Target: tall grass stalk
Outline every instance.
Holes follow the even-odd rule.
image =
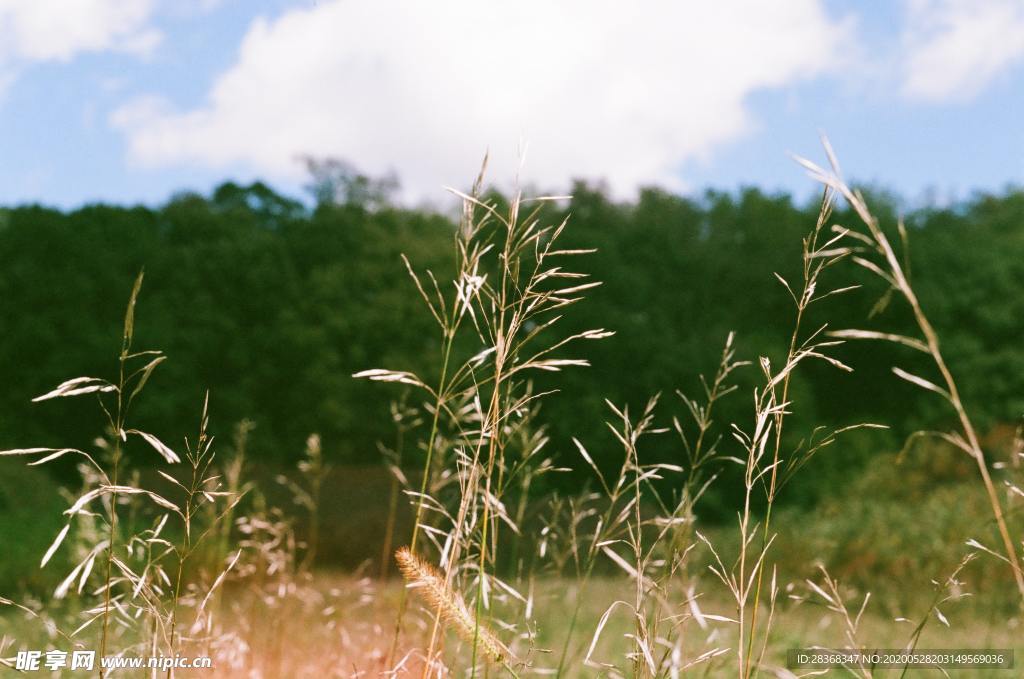
[[[710,568],[731,593],[735,605],[738,640],[736,652],[737,676],[746,679],[758,671],[768,644],[778,593],[776,570],[773,565],[767,593],[768,618],[762,621],[760,617],[765,576],[770,564],[768,556],[775,535],[771,527],[772,511],[780,491],[815,454],[834,443],[841,434],[852,429],[879,425],[861,424],[830,430],[819,427],[787,454],[784,450],[784,426],[793,409],[788,395],[790,380],[797,368],[807,360],[823,361],[846,372],[853,369],[828,354],[842,339],[824,340],[826,325],[804,335],[802,325],[808,308],[821,300],[853,290],[856,285],[822,291],[820,278],[823,271],[853,254],[846,242],[849,234],[843,229],[827,240],[822,236],[832,209],[832,194],[826,191],[815,227],[803,241],[802,258],[803,283],[799,293],[780,274],[775,274],[795,303],[795,320],[787,351],[780,368],[775,368],[768,357],[762,356],[759,362],[764,385],[754,390],[754,422],[748,430],[733,424],[733,438],[741,445],[744,495],[738,518],[739,555],[729,568],[708,539],[701,535],[716,561]],[[763,489],[766,509],[763,522],[757,520],[753,503],[756,489]],[[761,651],[754,652],[759,640]]]
[[[126,365],[129,359],[134,333],[134,318],[136,301],[142,284],[144,274],[140,272],[134,284],[127,307],[123,326],[122,345],[118,363],[118,383],[115,391],[116,403],[112,425],[114,436],[111,477],[113,489],[110,495],[109,524],[109,533],[105,563],[104,603],[100,644],[100,656],[106,656],[111,597],[113,552],[116,540],[117,517],[118,485],[124,428],[127,406],[124,396],[126,384]],[[105,674],[101,668],[100,675],[101,679]]]
[[[966,453],[975,463],[1002,542],[1003,555],[1012,572],[1023,606],[1024,602],[1024,576],[1017,547],[1008,527],[1004,510],[989,469],[989,465],[972,421],[962,401],[958,387],[942,353],[938,336],[926,314],[911,283],[906,267],[908,239],[906,230],[901,221],[897,226],[904,249],[902,262],[859,191],[852,190],[843,179],[838,162],[828,140],[822,140],[832,171],[826,171],[808,160],[798,159],[814,178],[825,186],[843,196],[867,229],[867,233],[835,228],[858,239],[863,248],[853,261],[886,282],[888,292],[901,296],[912,312],[920,337],[911,337],[876,331],[856,329],[834,331],[831,336],[843,338],[881,340],[911,348],[927,354],[940,377],[939,384],[897,367],[893,367],[894,374],[920,388],[937,394],[950,405],[959,423],[959,430],[942,435],[944,439]],[[880,264],[866,256],[873,256],[881,260]]]
[[[496,567],[499,523],[518,529],[501,498],[508,490],[511,476],[538,472],[525,462],[533,452],[519,460],[508,460],[505,453],[515,429],[513,422],[522,419],[532,403],[545,395],[531,392],[526,377],[533,370],[556,372],[566,367],[588,365],[584,360],[556,358],[551,355],[575,340],[607,338],[608,331],[593,330],[549,341],[548,337],[561,317],[559,310],[581,300],[583,292],[597,286],[583,275],[566,270],[556,260],[590,251],[558,249],[556,244],[567,224],[543,225],[541,221],[544,204],[558,197],[524,199],[518,192],[505,208],[481,197],[482,172],[470,194],[452,191],[463,200],[463,217],[456,241],[456,277],[453,298],[447,299],[431,274],[434,295],[429,295],[414,273],[416,286],[442,332],[442,366],[437,388],[427,387],[422,380],[410,372],[376,369],[356,373],[360,377],[408,384],[427,391],[432,421],[427,439],[423,478],[418,493],[411,493],[417,506],[410,553],[417,555],[417,538],[427,529],[435,540],[443,536],[426,525],[428,507],[450,526],[438,548],[446,582],[467,571],[475,577],[475,619],[484,622],[492,569]],[[454,434],[449,444],[455,461],[453,478],[458,480],[457,509],[445,511],[443,497],[431,497],[431,476],[443,418]],[[468,328],[483,349],[468,357],[455,357],[456,336]],[[436,616],[423,670],[429,673],[439,642],[440,617]],[[389,662],[394,658],[405,612],[405,597],[403,592]],[[473,636],[470,673],[475,675],[480,639]],[[462,558],[472,553],[472,564]]]
[[[122,654],[134,647],[174,655],[178,650],[179,605],[187,584],[195,594],[208,584],[207,596],[193,602],[198,625],[211,596],[222,582],[233,561],[211,582],[185,582],[185,562],[240,499],[235,493],[220,490],[218,477],[208,475],[213,456],[206,432],[207,410],[204,404],[199,440],[193,448],[186,439],[187,456],[191,467],[191,482],[187,484],[160,469],[157,473],[184,493],[180,505],[142,485],[137,469],[128,475],[124,463],[128,441],[137,437],[170,466],[182,462],[178,454],[154,435],[128,426],[128,416],[133,404],[165,357],[160,351],[134,351],[135,310],[143,279],[142,273],[135,279],[124,319],[116,382],[86,376],[68,380],[34,401],[86,395],[97,396],[112,440],[97,439],[106,467],[89,454],[74,448],[31,448],[0,451],[0,456],[15,455],[39,456],[31,465],[45,464],[69,455],[81,456],[88,463],[79,466],[84,487],[65,512],[68,524],[58,533],[41,561],[45,567],[77,524],[76,539],[82,557],[53,592],[55,601],[71,594],[101,597],[99,605],[83,607],[84,622],[68,636],[74,637],[99,620],[99,656],[110,655],[115,615],[124,639],[132,626],[136,627],[134,641],[117,653]],[[183,532],[182,543],[177,546],[162,534],[171,515],[180,518]],[[213,512],[205,526],[196,526],[194,519],[225,497],[229,505],[223,512]],[[175,579],[169,577],[164,563],[173,556],[177,557]],[[98,562],[100,585],[87,591],[86,587]],[[90,511],[91,504],[100,499],[106,515]],[[139,531],[137,526],[149,520],[151,526]],[[125,504],[126,519],[122,522],[120,504]],[[108,672],[101,666],[100,677]]]
[[[694,546],[692,535],[696,504],[717,474],[708,475],[708,467],[718,464],[718,438],[711,438],[712,414],[718,402],[735,389],[729,382],[731,373],[745,364],[734,359],[734,334],[728,334],[716,374],[710,382],[701,377],[704,393],[702,402],[680,393],[696,433],[673,417],[673,427],[683,445],[683,465],[664,463],[641,463],[638,443],[642,437],[666,431],[652,426],[657,397],[649,401],[638,421],[632,422],[627,409],[608,404],[616,418],[607,425],[624,450],[623,464],[614,483],[609,484],[581,442],[574,440],[582,457],[594,472],[604,495],[597,496],[606,505],[587,543],[582,567],[576,542],[578,520],[573,516],[573,558],[576,565],[577,590],[575,604],[555,674],[560,677],[566,670],[577,621],[598,556],[606,556],[634,582],[634,602],[617,601],[611,604],[598,624],[583,662],[589,665],[606,622],[617,607],[628,607],[634,622],[634,651],[628,656],[635,676],[661,676],[662,672],[676,673],[717,656],[725,650],[715,648],[697,659],[687,660],[682,655],[682,629],[686,618],[702,616],[691,590],[678,606],[673,600],[675,583],[682,577],[687,557]],[[675,505],[664,504],[655,483],[674,473],[683,478]],[[611,547],[617,543],[629,546],[628,561]],[[645,505],[656,507],[652,517],[644,514]],[[658,628],[667,622],[671,629],[662,635]],[[693,615],[679,612],[678,607],[697,612]],[[644,543],[643,532],[651,532],[651,539]],[[666,649],[660,655],[655,648],[659,645]]]
[[[803,239],[802,252],[802,285],[798,294],[784,277],[776,272],[775,277],[785,286],[794,304],[795,317],[787,351],[784,362],[787,366],[795,362],[806,347],[802,345],[803,321],[808,308],[813,304],[829,297],[854,290],[858,286],[850,286],[823,292],[819,290],[820,277],[825,270],[849,256],[850,252],[841,242],[844,235],[840,233],[823,242],[822,237],[832,213],[833,193],[826,189],[814,229]],[[779,487],[779,471],[781,459],[784,425],[788,410],[790,381],[793,371],[787,370],[779,383],[770,382],[771,400],[782,405],[774,414],[771,468],[766,489],[766,509],[761,535],[761,550],[766,549],[771,537],[772,512]],[[749,677],[753,669],[753,645],[757,630],[764,573],[764,569],[758,566],[753,597],[754,604],[751,613],[743,677]]]
[[[359,372],[354,376],[380,381],[396,381],[423,388],[428,391],[432,399],[430,431],[427,440],[409,547],[411,553],[416,555],[423,520],[439,434],[440,417],[450,396],[451,384],[449,372],[453,347],[460,328],[470,308],[470,297],[475,294],[481,258],[487,250],[474,241],[476,229],[469,204],[465,204],[462,225],[456,234],[455,243],[457,277],[456,283],[457,297],[448,303],[432,272],[427,271],[435,297],[429,294],[407,258],[403,255],[403,262],[420,295],[439,327],[441,334],[441,366],[436,387],[432,389],[411,373],[374,369]],[[386,664],[392,666],[400,639],[407,604],[405,589],[400,597],[398,613]],[[487,162],[486,157],[472,191],[476,195],[481,189]]]

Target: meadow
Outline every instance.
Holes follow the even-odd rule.
[[[657,361],[680,361],[634,351],[603,367],[591,365],[592,347],[613,341],[620,325],[643,324],[647,298],[627,289],[634,307],[586,326],[573,317],[601,287],[600,273],[580,264],[598,253],[571,235],[574,216],[553,210],[565,197],[490,194],[483,169],[471,190],[454,192],[463,205],[443,269],[410,253],[391,263],[394,277],[407,276],[405,315],[415,360],[363,365],[348,376],[388,395],[387,430],[379,432],[375,458],[336,460],[309,426],[302,454],[286,462],[252,448],[261,430],[245,419],[221,432],[210,424],[218,394],[194,387],[193,425],[176,439],[145,429],[146,402],[170,359],[141,328],[151,270],[135,276],[102,377],[72,376],[32,395],[39,409],[56,400],[90,403],[95,437],[89,445],[59,442],[60,426],[47,429],[44,443],[4,449],[3,539],[14,546],[0,576],[16,591],[0,592],[0,655],[12,668],[20,650],[90,648],[104,655],[210,656],[215,667],[192,674],[215,677],[353,676],[562,677],[805,676],[814,672],[786,667],[788,648],[1016,649],[1019,656],[1024,588],[1021,509],[1024,437],[996,396],[1014,388],[1012,378],[993,385],[984,416],[977,419],[963,396],[984,388],[973,375],[966,390],[912,272],[913,232],[898,218],[878,218],[865,194],[846,185],[827,143],[828,169],[801,161],[822,188],[822,202],[806,222],[792,263],[737,293],[771,309],[784,340],[758,353],[753,339],[725,330],[714,348],[690,352],[692,377],[669,394],[652,387],[640,401],[582,391],[567,376],[590,369],[636,388]],[[884,378],[903,385],[896,397],[930,404],[899,422],[886,421],[893,412],[865,406],[836,419],[821,401],[846,388],[843,376],[861,369],[851,344],[887,352]],[[868,291],[870,312],[855,325],[830,321],[830,309]],[[285,408],[302,411],[302,392],[270,386]],[[819,672],[874,676],[887,670],[850,668]],[[876,322],[887,308],[901,308],[895,325]],[[1007,676],[1006,671],[970,669],[957,676]],[[662,305],[688,293],[674,288],[658,292]],[[998,319],[1013,301],[988,300]],[[939,411],[934,428],[909,427]],[[875,385],[882,404],[894,387]]]

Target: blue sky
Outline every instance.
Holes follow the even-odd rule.
[[[486,149],[494,159],[494,180],[507,184],[517,172],[525,183],[563,191],[570,177],[606,178],[615,193],[628,196],[638,185],[656,183],[685,192],[752,185],[808,196],[814,189],[786,152],[819,157],[817,134],[828,133],[850,178],[894,189],[913,202],[959,198],[1024,182],[1024,3],[1020,0],[908,0],[904,3],[816,0],[643,3],[624,15],[621,3],[581,0],[511,3],[319,0],[0,0],[0,205],[34,201],[68,208],[95,201],[158,204],[182,189],[207,191],[222,180],[264,178],[287,193],[301,194],[301,154],[341,157],[372,174],[395,171],[410,201],[442,199],[442,186],[471,180]]]

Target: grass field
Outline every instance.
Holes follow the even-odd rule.
[[[242,591],[227,597],[222,641],[212,649],[197,648],[196,654],[212,653],[215,669],[179,673],[183,676],[222,678],[305,676],[340,677],[377,676],[384,672],[401,586],[396,580],[382,583],[345,574],[320,573],[283,599],[270,604]],[[785,670],[787,649],[812,647],[849,648],[844,620],[807,586],[798,582],[778,605],[775,624],[761,670],[768,676],[794,676]],[[1012,604],[1001,607],[967,598],[943,607],[949,627],[932,615],[917,644],[920,649],[1013,649],[1019,659],[1024,652],[1020,616],[1012,611]],[[529,622],[529,637],[516,646],[528,665],[515,668],[521,676],[549,676],[555,673],[568,624],[568,612],[574,609],[580,589],[574,580],[545,579],[537,582],[534,593],[534,617]],[[567,677],[630,675],[601,665],[606,662],[622,665],[620,659],[631,651],[634,626],[629,614],[611,615],[586,665],[583,661],[592,643],[593,629],[580,630],[570,646]],[[683,666],[709,651],[723,654],[681,672],[686,675],[717,677],[735,676],[736,637],[733,625],[706,619],[703,626],[692,619],[682,622],[687,631],[677,652]],[[926,591],[915,594],[916,602],[903,608],[871,600],[859,624],[858,640],[863,648],[902,648],[912,638],[919,617],[929,609]],[[630,599],[630,583],[622,578],[601,577],[589,583],[580,614],[585,620],[599,620],[613,601]],[[46,635],[31,621],[11,615],[3,617],[4,632],[38,647],[47,647]],[[432,616],[421,608],[410,614],[407,649],[427,643]],[[698,610],[709,615],[734,616],[733,604],[727,598],[713,595],[698,598]],[[950,676],[975,677],[1017,676],[1004,670],[958,670]],[[450,633],[445,642],[450,654],[465,657],[467,642]],[[526,623],[500,632],[508,640],[525,631]],[[423,664],[411,658],[403,667],[415,677]],[[943,676],[938,670],[912,670],[911,676]],[[453,676],[465,676],[469,669],[452,666]],[[836,674],[858,676],[851,671]]]
[[[767,675],[785,676],[786,650],[816,646],[849,648],[846,621],[808,582],[827,587],[815,563],[827,564],[853,617],[867,592],[872,591],[855,638],[865,648],[902,648],[910,642],[919,621],[926,620],[918,648],[1014,649],[1024,654],[1021,612],[995,559],[976,559],[962,574],[962,598],[940,605],[942,619],[930,610],[934,591],[931,581],[956,566],[956,550],[949,547],[953,536],[972,534],[987,518],[970,482],[938,484],[930,476],[888,487],[887,499],[858,500],[864,486],[883,484],[895,466],[881,465],[850,484],[849,494],[825,503],[816,515],[798,511],[781,513],[775,563],[780,570],[780,595],[762,671]],[[322,570],[264,581],[261,588],[248,578],[232,583],[218,602],[219,643],[187,652],[211,652],[216,669],[177,673],[183,676],[232,677],[317,676],[332,677],[379,676],[388,655],[403,584],[395,578],[378,579],[379,563],[366,562],[363,576]],[[577,600],[581,601],[579,618],[588,622],[573,634],[565,677],[614,676],[601,662],[618,663],[631,651],[632,615],[621,607],[610,615],[587,665],[583,663],[598,622],[611,604],[633,597],[632,582],[607,568],[588,583],[581,597],[578,579],[544,574],[533,580],[530,614],[515,600],[495,600],[495,617],[511,616],[516,623],[498,630],[530,666],[517,668],[520,676],[549,676],[557,666]],[[707,618],[701,626],[688,606],[683,609],[691,616],[679,621],[682,665],[716,649],[725,653],[682,673],[709,677],[736,676],[736,625]],[[707,549],[696,548],[687,586],[699,593],[695,609],[708,616],[736,617],[736,604],[708,568],[712,563]],[[65,648],[69,645],[46,633],[45,623],[8,607],[0,619],[0,635],[31,648]],[[427,646],[432,618],[426,607],[415,599],[401,647],[410,650]],[[24,586],[35,589],[46,570],[35,569],[46,541],[27,541],[3,563],[33,573]],[[327,483],[329,496],[346,496],[352,482],[365,489],[372,474],[337,475]],[[357,527],[349,525],[335,535],[330,527],[320,544],[333,559]],[[729,526],[711,527],[707,538],[725,553],[737,552]],[[52,616],[66,616],[65,629],[74,627],[80,613],[76,604],[52,604],[47,609]],[[445,635],[445,645],[452,657],[467,657],[467,642],[452,632]],[[1014,676],[1004,671],[960,670],[951,676]],[[953,453],[940,450],[919,451],[942,468],[941,458]],[[87,649],[95,644],[88,630],[75,639]],[[421,665],[413,657],[406,663],[410,676],[417,676]],[[17,476],[25,486],[41,472],[26,471]],[[343,521],[341,508],[328,513],[332,524]],[[942,676],[938,671],[915,670],[910,676]],[[366,555],[371,538],[353,547]],[[43,504],[27,510],[45,514],[48,505]],[[367,510],[367,497],[355,491]],[[55,587],[51,571],[46,587]],[[455,677],[465,670],[452,666]]]
[[[345,633],[338,631],[334,641],[327,635],[317,646],[287,645],[282,651],[284,659],[266,658],[257,663],[262,666],[307,667],[308,656],[328,658],[337,653],[337,662],[324,662],[316,671],[330,677],[337,667],[348,665],[370,677],[382,671],[383,658],[387,653],[387,641],[377,635],[390,627],[394,611],[379,602],[397,602],[396,584],[372,589],[376,605],[370,606],[373,616],[379,616],[379,627],[358,627],[365,622],[364,614],[349,638],[356,641],[348,655],[340,651]],[[763,668],[765,675],[791,676],[785,673],[787,649],[820,646],[830,648],[849,648],[842,618],[826,608],[823,600],[804,587],[792,591],[802,599],[782,602]],[[1020,615],[1010,616],[985,604],[977,606],[967,599],[947,609],[949,628],[933,617],[919,639],[919,648],[962,648],[1015,649],[1018,658],[1023,651]],[[539,582],[535,593],[537,618],[531,622],[534,648],[526,654],[532,667],[522,675],[553,675],[568,622],[567,612],[574,608],[579,589],[573,580],[547,580]],[[599,667],[602,662],[621,664],[620,659],[631,651],[632,642],[627,636],[635,630],[629,614],[610,617],[588,665],[582,663],[591,643],[593,630],[583,630],[573,642],[568,665],[574,669],[562,675],[568,677],[614,676],[614,670]],[[697,676],[735,676],[735,634],[731,626],[708,620],[706,629],[690,620],[681,653],[685,664],[714,649],[726,651],[711,662],[697,664],[685,673]],[[927,610],[929,602],[923,597],[898,615],[884,614],[876,604],[868,607],[860,624],[860,640],[865,648],[902,648],[912,636],[917,622],[895,622],[894,617],[913,617]],[[610,603],[631,598],[630,583],[620,578],[602,578],[591,583],[580,614],[585,620],[599,620]],[[316,581],[318,591],[327,592],[334,589],[351,592],[367,586],[343,577],[323,576]],[[728,598],[699,598],[700,611],[726,616],[735,615]],[[286,638],[308,638],[300,631],[323,623],[314,619],[289,618],[289,625],[296,623]],[[956,671],[953,676],[976,677],[1016,676],[1005,671]],[[411,625],[426,638],[430,616],[421,614]],[[916,670],[912,676],[943,676],[939,671]],[[455,676],[464,676],[465,669],[451,668]],[[448,644],[466,644],[451,635]],[[369,648],[371,659],[362,655]]]

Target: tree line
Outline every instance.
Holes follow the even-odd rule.
[[[350,377],[359,370],[387,366],[433,376],[440,356],[433,324],[400,257],[449,281],[457,218],[440,210],[404,207],[391,200],[393,181],[353,176],[346,166],[311,163],[313,205],[282,195],[263,183],[224,183],[209,195],[179,194],[160,207],[90,205],[68,212],[30,204],[0,211],[0,448],[74,443],[87,449],[99,433],[97,412],[78,400],[32,404],[29,400],[71,376],[109,377],[116,366],[121,318],[133,278],[144,268],[147,279],[136,310],[137,346],[162,349],[169,357],[138,405],[138,417],[165,440],[176,443],[195,428],[206,389],[210,390],[211,428],[227,440],[235,423],[251,419],[250,458],[270,465],[293,464],[311,431],[321,433],[325,453],[335,464],[376,464],[382,460],[377,444],[394,438],[388,400],[401,398],[401,386],[388,390]],[[699,373],[712,373],[728,332],[735,332],[738,354],[749,360],[785,355],[794,306],[779,278],[799,279],[801,239],[814,225],[819,205],[750,189],[685,197],[650,187],[630,201],[615,201],[599,185],[577,182],[568,201],[550,205],[542,217],[553,222],[569,218],[565,246],[597,249],[575,263],[603,284],[566,312],[565,332],[600,327],[616,331],[614,337],[580,347],[591,367],[538,378],[537,389],[560,388],[541,414],[557,454],[574,456],[571,436],[586,438],[600,465],[617,465],[618,449],[604,431],[608,400],[638,408],[660,391],[663,424],[684,410],[674,391],[696,392]],[[973,415],[991,433],[1018,423],[1024,409],[1024,190],[1009,189],[941,208],[900,209],[899,199],[875,190],[868,199],[898,243],[897,220],[906,223],[908,268]],[[845,344],[837,352],[852,374],[821,364],[797,374],[791,387],[794,447],[817,426],[870,421],[891,425],[891,431],[858,434],[814,463],[821,483],[792,500],[810,502],[881,450],[900,446],[910,431],[943,426],[952,415],[891,374],[891,366],[914,367],[916,358],[883,342]],[[910,317],[871,276],[852,265],[827,272],[833,287],[860,286],[821,305],[809,324],[898,332],[910,326]],[[756,364],[739,377],[740,388],[716,416],[725,437],[729,421],[745,422],[758,375]],[[672,461],[679,447],[667,433],[649,454]],[[729,501],[727,483],[709,503],[725,509]],[[855,221],[840,209],[833,222]]]

